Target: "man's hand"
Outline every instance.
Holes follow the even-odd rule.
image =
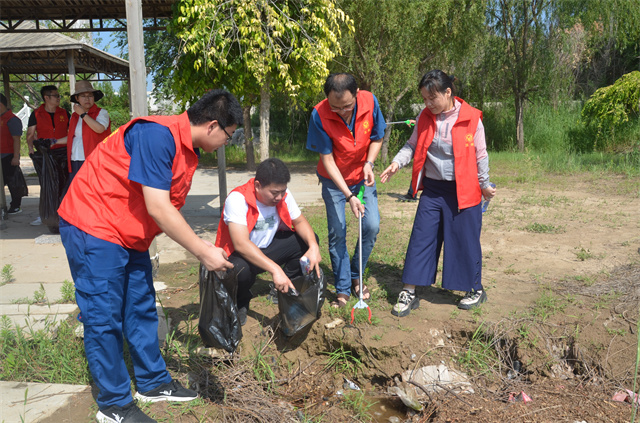
[[[296,289],[292,283],[281,268],[280,269],[279,265],[272,275],[275,289],[283,293],[287,293],[291,289]]]
[[[209,248],[204,250],[204,252],[200,258],[201,263],[210,271],[225,271],[233,268],[235,266],[227,260],[228,258],[226,252],[221,248],[215,247],[209,241],[204,241],[208,246]]]
[[[386,183],[399,169],[399,166],[397,162],[392,162],[383,172],[380,176],[381,180],[382,183]]]
[[[365,209],[365,205],[361,203],[359,199],[355,196],[352,196],[349,201],[349,204],[354,215],[357,219],[360,215],[364,216]]]
[[[314,245],[305,252],[304,256],[308,258],[309,262],[309,268],[316,271],[316,275],[320,278],[320,263],[322,259],[318,245]]]
[[[365,162],[363,169],[364,177],[364,181],[365,185],[371,187],[374,185],[375,181],[375,176],[373,172],[373,170],[369,162]]]

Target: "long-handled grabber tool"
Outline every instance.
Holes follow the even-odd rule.
[[[405,124],[409,126],[414,126],[415,124],[416,123],[412,123],[411,120],[406,120],[404,121],[386,122],[387,125],[400,124]]]
[[[364,302],[363,297],[363,281],[362,248],[362,213],[359,213],[359,257],[359,300],[353,307],[351,311],[351,323],[353,323],[355,317],[354,315],[355,309],[368,309],[368,319],[370,324],[372,315],[370,307]],[[365,204],[364,197],[363,199],[365,187],[362,186],[357,197],[362,204]]]

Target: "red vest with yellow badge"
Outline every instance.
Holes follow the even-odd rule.
[[[50,113],[46,111],[44,104],[43,104],[34,111],[36,119],[36,133],[38,138],[53,139],[59,139],[67,136],[69,125],[69,118],[67,113],[63,108],[57,107],[54,113],[53,122]],[[66,144],[55,144],[50,147],[52,150],[66,147]]]
[[[326,99],[317,104],[315,108],[321,120],[323,129],[332,140],[334,160],[348,186],[358,184],[364,177],[363,168],[371,141],[370,137],[373,126],[373,111],[375,106],[373,94],[367,91],[359,90],[357,96],[357,110],[354,129],[355,137],[339,115],[331,110],[328,100]],[[318,174],[326,178],[331,178],[320,160],[317,167]]]
[[[170,199],[173,206],[179,210],[184,206],[199,159],[193,149],[190,123],[186,112],[177,116],[152,116],[135,119],[122,126],[102,142],[80,168],[58,210],[59,215],[68,222],[85,232],[97,238],[139,251],[146,251],[155,236],[162,232],[152,217],[148,214],[142,190],[142,184],[128,180],[129,167],[131,159],[125,148],[124,137],[126,129],[139,120],[154,122],[167,127],[173,136],[176,148],[176,154],[173,160]]]
[[[5,154],[14,154],[14,140],[12,135],[7,124],[9,120],[16,116],[11,110],[7,110],[5,113],[0,116],[0,153]]]
[[[246,183],[232,190],[232,192],[238,192],[243,195],[248,205],[247,218],[247,226],[249,233],[253,230],[260,214],[257,207],[256,201],[254,177]],[[219,222],[216,238],[215,246],[224,249],[227,255],[231,255],[235,250],[229,232],[228,226],[224,221],[224,214],[223,212]],[[285,200],[287,193],[276,206],[277,213],[283,223],[289,228],[293,229],[290,214]]]
[[[480,203],[482,195],[477,175],[477,166],[476,151],[473,139],[479,122],[482,117],[482,112],[472,107],[461,99],[456,97],[461,104],[458,118],[451,131],[452,135],[454,159],[454,167],[458,208],[462,209],[475,206]],[[418,122],[418,138],[414,156],[412,180],[413,191],[414,195],[422,188],[422,172],[427,156],[427,151],[433,140],[436,128],[436,117],[426,107],[420,115]]]
[[[111,131],[111,121],[104,132],[98,134],[89,127],[87,123],[82,120],[82,136],[85,161],[100,142],[110,135]],[[68,166],[69,172],[72,172],[71,160],[73,139],[74,139],[77,124],[80,117],[76,112],[72,114],[69,124],[69,133],[67,143],[67,148]],[[102,109],[94,104],[87,113],[89,116],[95,120]]]

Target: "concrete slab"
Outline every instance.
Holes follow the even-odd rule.
[[[60,282],[44,282],[18,283],[12,282],[0,287],[0,304],[25,303],[30,301],[34,301],[35,293],[44,288],[45,296],[49,303],[54,303],[62,298],[61,289],[64,283]]]
[[[8,423],[15,422],[25,422],[36,423],[46,418],[55,412],[58,408],[66,406],[74,395],[90,390],[90,386],[82,385],[56,384],[49,384],[0,381],[0,422]]]

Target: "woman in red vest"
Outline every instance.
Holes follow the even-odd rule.
[[[454,95],[455,89],[452,79],[441,70],[433,70],[424,75],[418,86],[426,107],[416,119],[417,123],[410,139],[394,158],[391,165],[380,175],[383,183],[413,159],[412,189],[414,194],[422,190],[407,251],[402,279],[404,286],[392,311],[393,315],[403,317],[419,307],[419,300],[415,292],[415,287],[434,284],[440,253],[444,244],[442,288],[467,292],[457,305],[462,309],[471,309],[486,301],[487,297],[481,282],[482,259],[480,237],[482,220],[481,197],[492,198],[496,193],[489,180],[488,158],[481,112]]]
[[[69,124],[69,130],[67,140],[67,149],[68,165],[70,174],[67,185],[68,187],[86,159],[100,142],[108,136],[111,132],[110,120],[108,112],[104,109],[99,108],[95,103],[105,95],[99,90],[94,89],[89,81],[78,81],[75,87],[75,91],[70,99],[73,104],[73,108],[74,112],[71,117]]]

